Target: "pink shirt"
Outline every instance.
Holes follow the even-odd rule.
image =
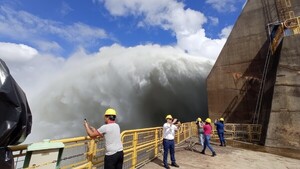
[[[205,136],[206,135],[210,135],[212,132],[212,128],[210,124],[205,124],[203,128]]]

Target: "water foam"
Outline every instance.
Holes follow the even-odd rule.
[[[36,92],[29,93],[29,99],[33,115],[33,129],[27,141],[37,141],[46,138],[57,139],[59,138],[81,136],[86,134],[83,127],[83,119],[86,118],[93,126],[98,127],[103,124],[103,113],[108,107],[112,107],[116,109],[118,113],[117,120],[123,130],[136,128],[158,126],[162,125],[167,114],[171,114],[175,117],[179,118],[182,122],[194,120],[199,116],[205,116],[207,113],[207,103],[205,81],[206,77],[212,66],[212,62],[204,58],[192,56],[185,53],[181,50],[171,47],[163,47],[156,45],[144,45],[128,48],[122,47],[118,45],[101,48],[99,52],[94,54],[87,54],[83,52],[79,52],[67,59],[60,70],[54,71],[55,73],[48,79],[44,77],[36,82],[40,89]]]

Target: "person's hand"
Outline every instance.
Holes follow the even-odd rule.
[[[173,124],[177,122],[177,121],[176,117],[174,120],[173,118]]]
[[[181,122],[179,120],[177,124],[180,126],[181,124]]]
[[[88,125],[87,121],[88,120],[84,119],[84,126],[87,127]]]

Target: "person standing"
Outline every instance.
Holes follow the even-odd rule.
[[[220,141],[220,146],[226,146],[226,144],[224,136],[224,118],[220,118],[219,121],[215,120],[215,123],[214,123],[217,129],[217,133]]]
[[[104,137],[105,141],[105,148],[106,150],[104,160],[104,169],[122,169],[124,156],[123,149],[123,145],[121,139],[120,129],[119,125],[115,122],[117,114],[115,110],[110,108],[106,110],[105,115],[104,113],[105,124],[100,127],[99,129],[95,129],[94,127],[90,126],[86,120],[85,119],[84,124],[87,134],[92,138],[94,138],[100,136],[100,137]]]
[[[197,118],[196,123],[198,131],[199,141],[199,143],[202,147],[204,144],[204,133],[203,126],[204,126],[203,122],[201,118]]]
[[[212,147],[211,147],[210,143],[210,139],[212,131],[211,120],[212,119],[208,118],[205,121],[205,125],[203,126],[204,134],[204,143],[203,150],[200,152],[203,154],[205,154],[206,147],[208,147],[212,153],[213,158],[215,155],[216,157],[216,154]]]
[[[168,151],[170,151],[171,161],[172,162],[171,165],[175,167],[179,167],[180,166],[176,163],[175,156],[175,144],[174,140],[175,136],[175,131],[177,131],[181,124],[178,120],[178,122],[176,125],[177,119],[173,119],[171,115],[167,115],[166,118],[166,123],[164,123],[163,128],[163,147],[164,151],[163,158],[164,167],[168,169],[170,169],[170,168],[167,162]]]

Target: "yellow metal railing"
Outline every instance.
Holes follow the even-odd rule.
[[[285,20],[283,24],[284,24],[285,29],[290,30],[285,32],[287,32],[286,34],[287,36],[292,35],[300,34],[300,16],[299,16],[297,17],[296,17]]]
[[[297,16],[299,17],[295,17],[290,19],[285,20],[284,23],[285,28],[286,28],[290,29],[295,28],[300,26],[300,16]]]
[[[276,31],[274,35],[274,37],[272,37],[271,46],[272,55],[273,54],[274,54],[277,48],[284,36],[284,28],[283,24],[279,24],[281,25],[278,25],[278,29]]]
[[[162,127],[156,127],[152,128],[148,128],[132,130],[127,130],[122,132],[121,135],[124,148],[124,160],[123,169],[131,169],[138,168],[142,166],[159,155],[162,150]],[[65,146],[60,164],[60,169],[67,169],[72,168],[79,169],[86,168],[90,169],[103,167],[105,152],[105,145],[103,138],[93,139],[86,137],[75,137],[77,138],[72,138],[57,140],[53,140],[50,142],[63,142]],[[247,141],[251,142],[260,140],[261,129],[262,125],[246,124],[238,124],[226,123],[225,126],[226,133],[225,134],[226,139]],[[193,136],[197,136],[197,127],[194,122],[189,122],[187,123],[183,123],[175,137],[175,143],[179,144]],[[14,156],[16,169],[19,169],[23,167],[24,159],[26,153],[27,145],[11,146]],[[51,163],[56,163],[56,161],[50,161],[44,164],[38,164],[34,167],[28,167],[31,168],[39,168],[39,166],[44,166]],[[215,129],[213,129],[213,138],[218,138]]]
[[[153,128],[149,128],[123,131],[121,134],[124,148],[124,161],[123,168],[128,169],[137,168],[143,165],[149,161],[157,157],[162,149],[162,127],[155,127]],[[77,169],[86,168],[101,168],[104,162],[105,150],[104,140],[102,138],[98,139],[92,139],[88,137],[75,137],[77,138],[72,138],[57,140],[52,140],[49,142],[63,142],[65,146],[60,164],[60,168],[63,169],[73,168]],[[192,131],[195,126],[193,123],[183,123],[180,129],[176,134],[175,144],[181,143],[187,139],[192,136]],[[19,146],[14,146],[10,147],[13,152],[14,156],[16,169],[23,168],[24,158],[26,153],[27,145],[21,145]],[[44,166],[51,163],[56,163],[56,161],[50,161],[44,164],[37,164],[33,167],[27,168],[39,168],[39,166]]]
[[[295,17],[287,19],[283,22],[278,25],[278,28],[274,34],[271,40],[271,48],[272,54],[274,54],[277,48],[284,36],[289,36],[293,35],[300,34],[300,16],[296,16],[298,17]]]
[[[243,124],[229,123],[225,123],[225,138],[231,140],[238,140],[248,142],[259,142],[261,137],[262,127],[262,125],[258,124]],[[217,138],[218,136],[215,128],[213,125],[213,138]]]

